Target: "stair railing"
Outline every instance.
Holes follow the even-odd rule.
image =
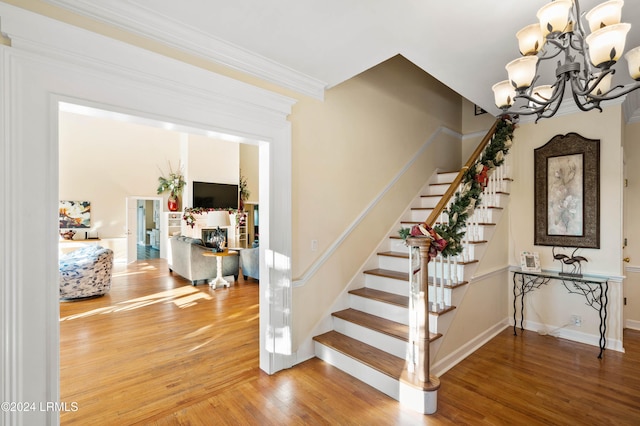
[[[460,255],[446,257],[439,254],[434,258],[429,273],[433,284],[430,288],[432,295],[431,312],[437,312],[443,310],[447,305],[451,305],[451,300],[446,300],[445,288],[464,282],[464,277],[462,271],[464,263],[472,260],[469,251],[469,243],[481,240],[481,224],[488,222],[489,216],[488,206],[497,204],[497,194],[501,192],[505,173],[505,165],[497,168],[490,176],[482,195],[482,203],[476,207],[473,214],[468,217],[465,226],[465,234],[462,241],[464,249]],[[454,199],[456,192],[461,191],[465,173],[476,164],[493,138],[501,119],[499,117],[492,126],[466,162],[445,193],[436,205],[424,223],[432,228],[438,223],[448,223],[449,219],[446,213]]]
[[[409,349],[407,355],[407,370],[408,376],[422,385],[425,390],[439,387],[438,379],[429,376],[429,341],[430,337],[429,312],[445,308],[445,286],[459,283],[463,278],[459,270],[460,259],[465,259],[464,255],[451,258],[438,255],[434,261],[431,274],[428,266],[430,240],[425,237],[409,237],[406,241],[410,248],[410,289],[409,310],[410,318]],[[449,222],[445,210],[451,203],[454,195],[460,188],[465,172],[476,163],[494,136],[500,120],[498,118],[470,157],[424,223],[432,228],[437,222]],[[466,225],[465,242],[479,239],[478,226],[488,219],[487,203],[495,203],[498,185],[502,185],[503,169],[492,174],[482,196],[485,201],[468,219]],[[431,275],[434,286],[428,286],[428,280]],[[431,290],[433,293],[433,303],[429,303]]]

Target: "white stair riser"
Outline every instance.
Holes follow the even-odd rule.
[[[471,241],[475,241],[486,240],[491,236],[494,229],[495,225],[491,224],[487,225],[479,224],[478,225],[468,224],[466,228],[467,235],[465,235],[465,239],[467,238]],[[414,226],[414,223],[408,223],[404,222],[400,225],[404,228],[410,228]]]
[[[392,256],[378,255],[378,267],[382,269],[391,270],[401,272],[408,272],[410,269],[409,263],[409,259],[405,258],[401,258]]]
[[[400,358],[405,358],[408,348],[408,343],[404,341],[362,326],[341,319],[333,316],[333,322],[334,330],[342,334],[377,348]]]
[[[369,274],[365,274],[365,286],[377,290],[384,291],[389,293],[401,295],[409,297],[409,287],[408,282]]]
[[[505,194],[496,194],[493,196],[486,196],[482,199],[482,203],[492,207],[505,207],[509,197]],[[440,200],[440,197],[432,197],[424,196],[419,198],[419,200],[414,207],[430,208],[434,208]],[[444,195],[442,194],[423,194],[426,195]]]
[[[472,219],[478,222],[491,223],[495,223],[499,220],[502,210],[494,208],[483,209],[483,208],[476,209]],[[422,222],[426,220],[432,210],[427,210],[428,214],[425,214],[425,210],[416,209],[418,210],[411,210],[407,221],[418,222]],[[449,221],[449,217],[445,214],[436,219],[436,223]]]
[[[392,378],[376,370],[361,363],[354,359],[317,342],[315,342],[315,353],[317,357],[352,376],[384,393],[394,399],[399,401],[399,381]]]
[[[429,216],[433,210],[434,209],[426,209],[428,210],[420,209],[414,209],[410,210],[409,216],[406,220],[414,222],[424,222]]]
[[[420,197],[419,202],[418,202],[416,207],[429,208],[435,208],[440,199],[440,197],[428,197],[424,196],[426,197]]]
[[[429,186],[427,195],[444,195],[447,191],[449,189],[449,185],[447,184],[433,184]]]
[[[350,303],[349,304],[350,308],[393,321],[406,325],[409,325],[409,313],[408,308],[406,308],[351,294],[349,296]],[[438,316],[430,312],[430,318],[429,323],[431,332],[436,333],[438,329]]]
[[[408,325],[409,321],[409,314],[407,308],[390,304],[376,300],[351,294],[349,296],[349,304],[350,308],[370,314],[382,317],[389,320]]]
[[[453,172],[449,173],[438,173],[436,176],[435,182],[432,183],[451,183],[454,181],[458,174],[458,172]]]

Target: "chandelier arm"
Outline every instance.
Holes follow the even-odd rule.
[[[618,85],[614,87],[605,93],[601,95],[588,95],[595,100],[600,101],[605,101],[615,99],[625,95],[631,92],[640,88],[640,82],[634,82],[636,83],[631,83],[627,85]],[[623,89],[619,91],[615,89]],[[611,93],[615,91],[615,93]]]
[[[573,92],[572,95],[575,103],[581,111],[587,112],[597,108],[602,113],[602,109],[599,105],[599,101],[593,99],[587,96],[587,100],[583,103],[575,92]]]
[[[616,70],[609,69],[599,74],[597,78],[590,85],[590,80],[586,79],[585,82],[584,87],[580,86],[578,79],[579,76],[576,74],[571,74],[572,91],[579,96],[583,96],[596,97],[589,94],[600,84],[600,82],[609,74],[614,74]],[[611,89],[605,93],[609,93],[614,89]]]
[[[540,61],[552,59],[563,53],[566,49],[565,45],[556,39],[552,38],[546,40],[546,44],[550,44],[557,48],[557,51],[549,56],[544,56],[550,51],[546,49],[541,50],[538,55]]]

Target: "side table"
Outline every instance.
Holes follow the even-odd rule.
[[[207,251],[203,252],[203,256],[208,257],[216,257],[217,265],[216,264],[217,273],[216,278],[209,283],[210,287],[216,289],[220,285],[227,287],[231,284],[223,278],[222,273],[222,258],[226,256],[237,255],[238,253],[237,251],[229,250],[224,250],[223,252]]]

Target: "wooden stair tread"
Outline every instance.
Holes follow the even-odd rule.
[[[344,310],[332,313],[333,316],[387,335],[407,342],[409,341],[409,327],[406,325],[350,308]],[[431,333],[429,335],[429,340],[433,341],[442,336],[441,334]]]
[[[380,252],[376,254],[380,256],[393,257],[398,258],[409,259],[409,254],[407,253],[401,252],[388,251],[384,252]],[[469,264],[476,263],[479,261],[475,259],[471,259],[473,260],[465,261],[458,261],[457,264],[460,265],[465,265]],[[384,271],[386,270],[380,269],[375,269],[378,270]],[[478,243],[482,243],[487,241],[482,241]],[[372,270],[370,271],[374,271],[376,270]],[[367,273],[367,271],[364,272]]]
[[[358,296],[369,299],[378,301],[405,308],[408,308],[409,304],[409,297],[387,292],[382,291],[365,287],[361,288],[349,291],[349,295],[350,294]]]
[[[331,331],[312,338],[317,342],[333,349],[364,364],[394,379],[399,380],[405,368],[405,360],[357,340],[344,335],[335,331]]]
[[[406,272],[401,272],[389,270],[378,268],[374,269],[363,271],[364,274],[380,276],[388,278],[400,280],[404,281],[408,281],[410,275]]]
[[[363,272],[365,274],[379,276],[403,281],[408,282],[409,278],[409,274],[396,271],[381,269],[377,268],[375,269],[367,270]],[[459,287],[468,284],[468,281],[463,281],[453,284],[445,284],[444,287],[451,289]],[[464,263],[459,261],[459,265],[462,265],[479,262],[476,260],[466,262]],[[428,284],[430,285],[434,285],[432,277],[430,277]]]

